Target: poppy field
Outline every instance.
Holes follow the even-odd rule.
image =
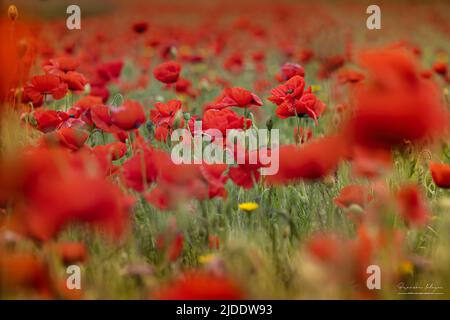
[[[317,299],[450,299],[450,71],[450,4],[445,1],[378,1],[379,27],[369,29],[368,1],[158,1],[79,1],[76,7],[65,1],[17,1],[0,5],[0,299],[148,299],[152,300]],[[269,135],[263,144],[229,146],[226,142],[233,133],[245,134],[255,132]],[[191,142],[204,149],[185,162],[174,160],[174,150]],[[231,161],[207,161],[204,154],[213,149]]]

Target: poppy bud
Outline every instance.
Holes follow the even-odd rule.
[[[18,17],[18,11],[16,6],[14,5],[10,5],[8,8],[8,16],[11,21],[15,21]]]
[[[174,128],[178,128],[182,122],[183,113],[180,111],[178,111],[175,115],[173,121],[173,126]]]
[[[333,186],[335,184],[335,180],[333,176],[334,175],[330,175],[326,176],[323,180],[324,184],[328,186]]]
[[[154,126],[153,122],[149,121],[146,123],[146,127],[149,132],[149,133],[153,133],[154,129]]]
[[[186,121],[190,120],[191,116],[190,113],[186,113],[188,112],[184,113],[183,112],[183,116]]]
[[[269,131],[271,131],[273,127],[273,122],[272,118],[269,118],[266,122],[266,126]]]
[[[36,127],[38,124],[38,123],[35,117],[33,116],[29,116],[28,118],[27,116],[27,120],[32,126]]]
[[[348,211],[352,213],[359,214],[365,213],[364,212],[364,210],[360,205],[356,204],[352,204],[348,207]]]

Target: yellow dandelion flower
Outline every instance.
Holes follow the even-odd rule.
[[[207,255],[202,255],[198,257],[198,262],[201,264],[205,264],[209,263],[214,260],[215,256],[214,254],[205,254]]]
[[[409,261],[403,261],[400,265],[400,273],[405,275],[409,275],[413,276],[414,272],[414,265]]]
[[[250,212],[255,210],[259,208],[259,205],[255,202],[245,202],[240,204],[239,205],[239,209],[243,211]]]
[[[319,85],[311,85],[311,89],[313,93],[318,92],[322,90],[322,87]]]

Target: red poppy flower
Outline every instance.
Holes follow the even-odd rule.
[[[258,96],[251,92],[243,88],[237,87],[229,88],[224,90],[222,99],[216,104],[211,108],[217,109],[221,109],[229,107],[234,107],[245,108],[253,105],[256,106],[262,106],[263,104],[261,100]]]
[[[224,186],[229,177],[225,173],[228,167],[226,164],[203,164],[200,168],[201,173],[203,177],[208,183],[208,197],[211,198],[217,197],[221,197],[225,198],[227,196],[227,192]]]
[[[314,56],[314,52],[310,49],[304,48],[302,49],[301,49],[298,55],[300,62],[305,64],[312,60]]]
[[[28,79],[29,72],[31,67],[34,63],[36,55],[36,49],[38,42],[36,32],[30,28],[30,23],[24,23],[21,21],[13,22],[14,26],[14,36],[6,36],[11,30],[11,21],[2,20],[0,24],[0,46],[1,50],[0,57],[0,68],[1,72],[0,83],[0,110],[2,110],[6,100],[11,98],[12,91],[21,86],[24,79]],[[18,67],[20,64],[20,72]]]
[[[303,67],[298,64],[292,63],[285,63],[281,68],[279,73],[277,73],[276,78],[279,82],[283,82],[288,80],[297,75],[303,77],[305,76],[305,72]]]
[[[353,152],[352,159],[352,167],[353,173],[357,176],[364,177],[372,179],[377,177],[381,175],[391,169],[393,161],[392,157],[392,153],[390,149],[378,148],[367,148],[359,146],[354,146],[352,152]]]
[[[255,184],[259,182],[261,175],[259,170],[265,166],[261,162],[260,156],[262,152],[267,152],[262,149],[249,151],[245,150],[245,154],[244,159],[238,159],[239,155],[238,151],[239,145],[237,145],[234,151],[235,153],[236,162],[238,162],[237,166],[231,167],[229,170],[229,176],[232,181],[237,185],[247,189],[253,188]],[[267,150],[268,155],[270,155],[270,150]],[[252,159],[257,161],[251,161]]]
[[[436,62],[433,66],[433,70],[438,74],[444,76],[446,75],[448,71],[448,67],[446,63],[442,62]]]
[[[106,103],[110,95],[109,89],[103,84],[99,85],[92,85],[92,83],[91,82],[91,86],[90,95],[93,96],[99,97],[102,99],[103,103]]]
[[[163,124],[167,124],[171,127],[173,126],[174,120],[178,113],[181,111],[182,105],[181,101],[177,100],[170,100],[166,103],[158,102],[154,105],[155,108],[150,110],[150,119],[157,127]]]
[[[338,74],[338,79],[341,84],[350,83],[356,83],[361,81],[365,78],[364,74],[357,71],[351,70],[340,70]]]
[[[242,72],[244,65],[244,58],[241,52],[235,52],[231,54],[226,58],[225,59],[223,65],[226,70],[233,73],[238,73]]]
[[[369,82],[359,83],[354,94],[355,109],[349,125],[350,130],[349,134],[358,144],[370,147],[379,147],[386,148],[403,144],[405,140],[416,141],[435,136],[444,130],[448,117],[442,105],[439,89],[431,82],[421,77],[419,69],[413,56],[403,49],[381,49],[364,53],[361,57],[362,64],[369,69]]]
[[[105,176],[109,176],[118,173],[120,169],[120,167],[116,165],[112,162],[121,158],[126,154],[127,150],[127,145],[122,142],[114,142],[104,145],[98,145],[91,149],[93,153],[96,157],[100,168],[103,171]]]
[[[333,235],[327,234],[314,234],[309,240],[307,246],[310,253],[314,258],[323,263],[336,263],[340,259],[341,255],[341,251],[340,242]]]
[[[373,233],[363,224],[358,227],[356,238],[350,239],[339,238],[333,234],[320,233],[312,236],[307,245],[307,249],[314,259],[325,267],[329,268],[328,271],[332,271],[333,279],[341,279],[345,283],[352,282],[356,286],[359,293],[367,294],[367,267],[375,262],[377,257],[385,253],[395,257],[392,262],[403,259],[401,249],[401,235],[394,233],[391,239],[387,240],[383,230]]]
[[[158,170],[155,164],[153,157],[154,153],[151,149],[146,148],[135,154],[132,157],[126,160],[122,167],[123,176],[126,186],[135,190],[141,192],[145,191],[145,188],[151,185],[157,178]]]
[[[103,153],[107,155],[114,161],[119,159],[123,157],[127,151],[127,147],[125,143],[121,142],[114,142],[104,145],[98,145],[93,148],[94,152],[101,153]]]
[[[75,151],[83,147],[85,142],[89,138],[89,133],[82,129],[77,128],[73,127],[68,127],[66,128],[62,128],[54,132],[48,133],[44,136],[45,145],[51,146],[54,145],[59,145]]]
[[[216,129],[221,131],[225,138],[227,129],[239,129],[250,128],[253,122],[249,119],[245,119],[244,116],[240,116],[235,112],[229,109],[225,109],[219,110],[212,109],[205,111],[202,120],[202,130],[205,131],[209,129]],[[195,118],[190,123],[192,133],[194,130],[194,124]]]
[[[220,247],[220,240],[219,236],[213,235],[209,235],[208,238],[208,246],[211,250],[212,249],[218,250]]]
[[[106,132],[112,133],[116,133],[122,130],[113,123],[111,115],[111,111],[110,107],[103,105],[97,105],[92,107],[86,114],[85,119],[86,123],[91,124],[89,125],[94,125],[102,130]]]
[[[157,186],[151,190],[145,197],[146,200],[155,207],[161,210],[169,210],[174,207],[169,192],[168,193],[166,189],[164,189]]]
[[[450,187],[450,165],[442,163],[437,163],[431,162],[429,165],[432,176],[434,182],[438,187],[443,188],[449,189]]]
[[[123,130],[133,130],[139,128],[140,125],[145,122],[146,118],[142,105],[139,102],[131,100],[126,100],[122,106],[116,107],[111,107],[111,122],[119,128]]]
[[[192,82],[189,80],[181,77],[180,76],[178,80],[175,84],[175,91],[178,93],[182,94],[186,94],[193,98],[195,98],[199,94],[198,90],[193,89],[192,86]],[[170,87],[170,85],[167,86]]]
[[[255,184],[259,182],[260,176],[259,167],[254,166],[238,165],[239,166],[230,168],[229,172],[229,176],[232,181],[238,186],[242,187],[245,189],[249,189],[253,188]]]
[[[83,110],[85,110],[89,109],[94,106],[98,105],[102,105],[102,101],[100,97],[88,95],[81,98],[77,101],[74,104],[74,106]]]
[[[157,182],[157,186],[148,193],[145,197],[150,204],[161,210],[173,210],[184,204],[191,199],[202,200],[208,199],[209,193],[207,182],[202,178],[197,166],[191,165],[182,165],[177,165],[177,171],[181,173],[184,178],[180,179],[174,175],[171,175],[170,179],[179,181],[166,181],[167,177],[163,177],[159,176]],[[190,176],[189,180],[185,179]],[[188,171],[189,175],[185,175]]]
[[[397,193],[397,201],[399,206],[400,214],[402,215],[406,222],[412,225],[419,226],[426,224],[430,219],[431,215],[421,192],[416,185],[404,185]]]
[[[49,298],[53,297],[52,284],[51,276],[43,260],[34,255],[26,253],[8,253],[0,251],[0,270],[2,274],[2,290],[7,290],[7,292],[12,292],[15,290],[31,289],[38,293],[42,298]]]
[[[52,110],[38,109],[32,114],[37,123],[37,128],[44,133],[49,132],[54,130],[64,121],[68,119],[69,115],[64,112],[60,111]]]
[[[183,250],[184,244],[184,237],[182,233],[177,233],[171,243],[168,249],[167,256],[168,260],[173,262],[174,261],[178,259],[178,258],[181,254]]]
[[[57,100],[62,99],[66,95],[68,87],[66,83],[62,82],[60,78],[53,75],[47,74],[45,75],[40,75],[32,77],[31,84],[24,87],[23,98],[23,102],[32,102],[35,108],[41,106],[44,102],[44,97],[51,96]]]
[[[349,185],[341,189],[339,196],[334,199],[335,204],[342,208],[346,208],[353,204],[356,204],[363,208],[372,200],[372,196],[370,195],[369,190],[367,186],[359,185]]]
[[[327,57],[321,61],[321,64],[319,69],[318,74],[319,79],[325,79],[329,77],[333,72],[337,70],[345,64],[345,57],[340,55],[334,55],[336,56],[331,56]]]
[[[318,119],[322,114],[326,107],[324,103],[318,99],[316,97],[311,91],[310,87],[300,98],[292,102],[286,101],[281,104],[277,106],[276,113],[277,116],[282,119],[295,116],[302,117],[308,116],[314,120],[317,125]]]
[[[148,23],[144,21],[140,21],[133,24],[132,28],[135,33],[140,34],[145,33],[147,31],[148,27]]]
[[[76,263],[85,262],[87,259],[87,251],[86,247],[83,243],[79,242],[63,242],[55,244],[55,250],[57,254],[65,265],[68,265]]]
[[[171,130],[171,129],[168,124],[164,123],[163,124],[155,128],[154,138],[158,141],[162,141],[166,142],[168,137]]]
[[[96,70],[98,75],[103,81],[107,82],[118,78],[120,75],[124,64],[122,60],[114,60],[116,61],[112,61],[99,65]]]
[[[176,119],[180,120],[178,124],[181,128],[184,124],[184,118],[181,117],[182,113],[182,106],[181,101],[177,100],[171,100],[166,103],[157,102],[155,105],[155,108],[150,110],[150,119],[156,126],[155,135],[155,139],[162,141],[166,141],[168,135],[173,128],[176,124]]]
[[[281,105],[283,103],[287,103],[291,105],[295,102],[294,101],[302,96],[305,86],[305,82],[303,77],[296,75],[288,80],[283,84],[271,90],[271,96],[267,99],[277,105]]]
[[[44,71],[49,74],[55,75],[61,77],[65,75],[65,74],[69,72],[74,71],[78,68],[80,64],[80,60],[69,56],[61,56],[63,57],[53,58],[55,59],[50,59],[48,63],[43,66]]]
[[[181,77],[180,76],[178,80],[175,84],[175,89],[177,93],[189,93],[192,85],[192,82],[187,79]]]
[[[345,142],[340,136],[332,136],[324,138],[316,139],[299,147],[292,145],[288,145],[280,147],[279,152],[279,171],[275,175],[267,176],[266,181],[272,184],[286,183],[300,179],[312,180],[321,178],[333,172],[337,167],[340,161],[344,158],[347,153],[347,147]]]
[[[75,222],[83,222],[93,226],[100,227],[111,234],[118,236],[124,231],[128,220],[129,201],[122,194],[119,188],[104,178],[104,174],[99,170],[95,159],[83,152],[70,153],[59,148],[50,149],[34,148],[25,153],[14,164],[13,171],[16,176],[17,186],[12,207],[13,211],[10,226],[13,230],[33,238],[44,241],[55,237],[68,225]]]
[[[69,90],[78,91],[82,91],[87,83],[87,79],[80,73],[73,71],[69,71],[60,78],[67,84]]]
[[[252,60],[256,63],[260,63],[265,61],[266,56],[264,51],[256,51],[252,53]]]
[[[167,61],[169,62],[164,62],[156,66],[153,72],[154,77],[159,81],[168,84],[177,82],[181,69],[181,67],[179,63],[175,61]]]
[[[174,209],[179,205],[190,199],[203,200],[217,196],[225,196],[225,191],[223,188],[226,178],[224,172],[226,168],[223,166],[188,164],[177,164],[173,163],[168,153],[158,150],[154,150],[150,157],[151,164],[156,172],[155,177],[156,187],[151,190],[145,197],[151,204],[163,210]],[[141,182],[137,182],[136,186],[142,191]],[[142,174],[135,181],[143,181]]]
[[[234,281],[225,277],[221,277],[205,272],[198,272],[186,272],[181,278],[176,279],[164,287],[160,288],[153,296],[158,299],[163,300],[238,300],[244,298],[244,294]]]
[[[103,104],[102,99],[102,98],[95,96],[89,95],[81,98],[77,101],[74,104],[68,111],[68,114],[72,116],[72,117],[79,118],[83,113],[91,108],[91,107],[101,105]]]

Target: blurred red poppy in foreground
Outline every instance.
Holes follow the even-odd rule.
[[[239,300],[244,298],[244,295],[241,289],[230,278],[216,276],[206,272],[200,272],[188,272],[179,278],[173,281],[154,294],[154,298],[162,300]]]
[[[1,72],[0,83],[0,112],[5,101],[11,97],[11,95],[28,76],[29,71],[35,59],[36,53],[36,40],[35,42],[36,33],[32,30],[40,26],[36,22],[30,24],[23,19],[14,22],[4,18],[0,19],[0,68]],[[10,36],[13,29],[15,37]]]
[[[62,242],[55,245],[54,248],[61,260],[65,265],[68,265],[76,263],[85,262],[87,258],[87,251],[86,247],[83,243],[77,242]]]
[[[4,170],[8,176],[6,180],[10,182],[8,190],[4,186],[0,186],[0,190],[6,190],[9,199],[14,200],[11,204],[13,212],[11,219],[10,227],[19,232],[39,240],[48,240],[57,236],[62,229],[73,222],[84,222],[105,230],[116,236],[120,236],[126,228],[128,220],[129,201],[113,183],[105,179],[103,173],[94,157],[82,152],[70,153],[60,149],[31,148]]]
[[[433,162],[429,165],[433,180],[436,185],[441,188],[446,188],[446,189],[450,188],[450,165],[442,163],[435,163]]]
[[[350,135],[358,144],[370,147],[389,147],[403,144],[406,140],[415,141],[433,137],[442,132],[446,125],[448,116],[443,107],[439,90],[437,86],[429,80],[422,78],[416,60],[411,53],[401,48],[384,48],[363,53],[360,59],[362,66],[368,69],[369,75],[367,82],[361,82],[356,86],[354,95],[355,109],[349,125]]]
[[[372,200],[372,196],[369,194],[369,190],[367,186],[359,185],[349,185],[343,188],[342,188],[338,197],[334,198],[334,202],[339,206],[343,208],[346,208],[354,204],[358,205],[363,208]]]
[[[274,175],[265,177],[267,182],[273,184],[287,183],[300,179],[312,180],[322,178],[336,170],[339,163],[344,157],[347,151],[346,145],[340,136],[331,136],[314,140],[305,144],[300,147],[293,145],[287,145],[280,147],[279,154],[279,171]]]
[[[33,290],[42,298],[50,298],[53,296],[52,291],[51,277],[44,261],[35,255],[24,253],[12,253],[2,252],[0,247],[0,294],[3,290],[11,292],[17,288]]]
[[[397,199],[401,215],[402,215],[406,222],[414,226],[420,226],[426,224],[430,219],[431,215],[428,208],[426,203],[424,197],[419,189],[416,185],[405,185],[398,191],[397,195]]]

